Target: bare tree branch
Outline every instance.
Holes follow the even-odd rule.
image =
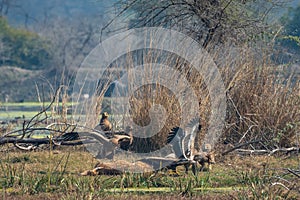
[[[223,156],[231,152],[244,146],[246,146],[252,144],[261,142],[263,140],[253,140],[255,141],[245,142],[247,143],[240,144],[222,153]]]

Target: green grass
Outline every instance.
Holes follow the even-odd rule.
[[[159,197],[184,195],[188,196],[199,197],[205,196],[214,199],[224,197],[240,199],[246,194],[252,196],[263,193],[264,197],[284,197],[285,194],[279,192],[280,187],[270,188],[270,182],[275,173],[279,173],[276,169],[289,166],[294,168],[298,166],[297,158],[286,159],[284,164],[280,158],[255,157],[242,159],[238,158],[223,161],[216,164],[210,172],[199,172],[196,177],[190,172],[187,176],[183,173],[178,177],[168,176],[166,172],[161,172],[156,175],[150,174],[135,174],[127,173],[123,175],[113,176],[79,176],[79,173],[88,169],[92,169],[97,161],[87,152],[80,147],[62,147],[54,151],[30,152],[0,152],[0,192],[10,196],[21,197],[25,196],[30,197],[37,195],[48,196],[49,198],[80,199],[109,197],[113,198],[117,195],[125,195],[126,198],[132,195],[136,195],[148,197],[155,196]],[[291,182],[296,181],[294,184],[299,184],[293,176],[283,177]],[[299,194],[292,192],[289,195],[290,199],[297,199]],[[267,162],[269,167],[267,171],[264,170],[261,164]]]
[[[17,102],[1,103],[0,101],[0,107],[2,111],[0,113],[0,120],[8,120],[13,119],[17,117],[20,117],[25,116],[26,119],[30,119],[34,116],[40,111],[44,108],[46,108],[52,102],[46,102],[42,103],[38,102],[29,102],[15,103]],[[70,102],[65,105],[70,106],[74,105],[76,104],[72,104],[72,102]],[[23,111],[24,108],[28,108],[32,110],[30,111]],[[49,115],[52,113],[49,111],[47,111],[47,114]],[[59,106],[62,106],[62,103],[59,103]]]
[[[33,107],[39,107],[37,106],[43,107],[47,107],[52,102],[42,102],[44,103],[38,102],[9,102],[7,103],[3,102],[1,103],[0,101],[0,106],[6,107],[15,106]],[[71,106],[77,104],[75,103],[70,102],[66,103],[67,106]],[[61,106],[62,104],[60,101],[58,105]],[[56,105],[55,102],[54,105]]]
[[[0,121],[3,120],[12,120],[18,117],[23,117],[24,115],[26,120],[30,119],[40,112],[42,108],[46,108],[52,102],[45,102],[44,104],[39,102],[32,102],[14,103],[16,102],[2,103],[0,101]],[[54,115],[56,116],[51,116],[51,109],[50,109],[46,112],[48,116],[49,117],[54,118],[58,118],[61,116],[58,114]],[[75,119],[81,117],[81,115],[77,115],[73,114],[69,114],[68,113],[67,118],[73,118]],[[122,115],[110,115],[111,118],[114,119],[118,118]],[[66,105],[69,106],[73,106],[77,104],[77,103],[68,102]],[[23,111],[24,107],[26,109],[27,107],[27,111]],[[59,106],[63,105],[59,102]],[[32,111],[28,111],[28,107],[30,110]],[[44,113],[42,116],[45,117]]]
[[[24,115],[26,119],[32,118],[34,116],[39,112],[37,111],[2,111],[4,112],[0,112],[0,118],[3,119],[12,119],[16,117],[22,117]],[[52,113],[48,111],[47,114],[51,114]]]

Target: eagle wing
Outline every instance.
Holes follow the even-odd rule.
[[[176,127],[172,129],[167,138],[167,143],[171,144],[176,157],[179,158],[181,158],[183,155],[183,146],[182,141],[184,140],[184,136],[185,134],[183,129],[179,127]]]
[[[161,169],[169,166],[177,162],[178,160],[179,159],[172,158],[156,157],[148,157],[138,160],[139,161],[143,162],[151,166],[155,169]]]

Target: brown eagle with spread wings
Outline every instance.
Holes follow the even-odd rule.
[[[193,118],[195,119],[191,120],[185,129],[178,127],[173,128],[169,134],[167,139],[167,143],[172,145],[172,148],[175,155],[174,157],[149,157],[141,159],[140,161],[153,165],[156,169],[161,166],[165,166],[165,168],[171,169],[176,172],[176,166],[184,165],[186,173],[188,172],[188,168],[192,165],[192,172],[196,175],[197,167],[198,162],[201,166],[200,170],[203,170],[205,163],[211,164],[215,163],[214,154],[213,152],[198,152],[195,148],[195,140],[197,133],[201,130],[201,126],[198,118]]]

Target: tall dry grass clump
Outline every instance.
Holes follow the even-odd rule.
[[[192,118],[196,116],[208,120],[210,110],[209,105],[209,98],[207,90],[203,80],[199,73],[180,57],[162,51],[144,50],[141,52],[135,52],[126,56],[126,68],[123,75],[128,82],[128,91],[129,109],[128,113],[120,113],[126,118],[130,118],[139,128],[134,130],[143,137],[135,138],[132,149],[138,152],[146,152],[153,151],[165,146],[169,132],[175,127],[180,126],[186,126]],[[134,57],[138,55],[143,60],[135,60]],[[116,113],[120,110],[113,110],[111,111]],[[116,69],[118,66],[114,66]]]
[[[114,114],[112,118],[123,115],[123,120],[116,122],[120,128],[125,125],[124,121],[129,119],[141,128],[135,130],[141,137],[134,139],[133,150],[140,152],[149,152],[163,147],[166,143],[167,136],[173,127],[186,125],[193,117],[199,116],[202,129],[198,136],[198,143],[202,141],[207,132],[212,111],[211,104],[211,96],[205,83],[205,77],[185,60],[168,52],[148,50],[141,50],[125,56],[112,63],[106,70],[107,77],[116,84],[128,84],[125,89],[128,95],[128,108],[126,112],[114,103],[119,103],[124,96],[112,97],[108,108],[100,110],[98,106],[96,114],[108,110]],[[211,54],[217,65],[223,80],[227,97],[227,113],[223,132],[219,141],[234,144],[248,142],[252,140],[261,140],[254,148],[265,148],[286,147],[296,145],[300,123],[300,107],[299,74],[291,72],[288,65],[282,70],[272,62],[267,53],[245,48],[241,49],[232,49],[228,48]],[[105,93],[101,90],[101,95],[96,98],[102,101]],[[196,102],[191,97],[195,94]],[[202,68],[209,64],[204,62]],[[101,101],[94,105],[101,105]],[[105,89],[109,88],[106,83]]]
[[[222,139],[233,144],[248,142],[252,140],[261,140],[261,143],[257,143],[256,148],[269,149],[299,145],[299,137],[297,140],[297,135],[300,129],[300,85],[299,80],[300,74],[292,70],[289,65],[283,66],[277,66],[268,58],[267,53],[261,52],[258,53],[248,49],[241,49],[234,52],[234,55],[227,55],[227,59],[223,64],[223,68],[220,68],[225,84],[228,89],[227,94],[227,106],[228,112],[226,122],[226,126]]]

